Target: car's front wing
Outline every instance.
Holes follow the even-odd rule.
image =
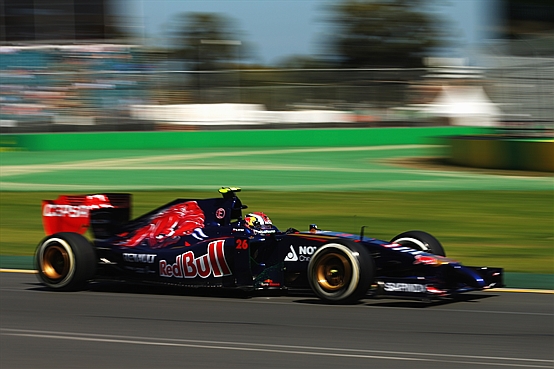
[[[431,276],[420,276],[398,277],[378,276],[373,287],[368,293],[377,296],[382,295],[387,296],[406,297],[426,299],[437,297],[450,297],[464,292],[484,290],[495,288],[503,287],[503,268],[471,267],[458,265],[445,273],[439,277],[435,275]]]

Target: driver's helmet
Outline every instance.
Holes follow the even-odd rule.
[[[256,234],[262,234],[275,233],[275,229],[270,218],[262,212],[253,212],[247,214],[244,219],[245,221],[245,226],[250,229]]]

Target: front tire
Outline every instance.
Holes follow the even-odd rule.
[[[315,294],[321,299],[329,303],[340,304],[354,303],[363,298],[373,282],[375,271],[374,262],[366,249],[361,245],[354,242],[344,241],[334,243],[329,243],[319,247],[310,260],[308,267],[308,279],[311,287]]]
[[[93,246],[86,238],[79,234],[67,232],[62,232],[48,236],[41,241],[38,246],[35,253],[35,267],[38,272],[38,280],[50,288],[62,291],[68,291],[77,290],[83,288],[88,280],[94,276],[97,264],[96,253]]]
[[[410,231],[399,234],[391,240],[391,243],[397,243],[407,247],[433,254],[440,256],[446,256],[445,251],[442,245],[435,237],[428,233],[421,231]]]

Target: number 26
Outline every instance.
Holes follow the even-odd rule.
[[[240,249],[244,250],[248,249],[248,240],[246,239],[236,239],[236,249]]]

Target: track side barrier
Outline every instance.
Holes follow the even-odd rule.
[[[462,135],[448,137],[450,152],[449,156],[452,163],[458,165],[470,167],[490,169],[535,171],[544,172],[554,172],[554,140],[508,137],[493,135]]]
[[[419,127],[373,128],[313,129],[278,130],[197,131],[175,131],[131,132],[71,133],[34,134],[4,134],[0,136],[0,150],[47,151],[107,150],[178,149],[212,147],[334,147],[419,144],[435,144],[444,143],[440,137],[455,135],[475,135],[489,132],[488,128],[466,127]]]

